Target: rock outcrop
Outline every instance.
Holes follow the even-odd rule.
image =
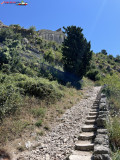
[[[1,20],[0,23],[0,29],[3,28],[7,28],[8,26],[3,24]]]
[[[64,41],[65,35],[62,31],[61,28],[55,31],[49,30],[42,29],[44,30],[39,30],[38,32],[40,37],[42,37],[42,38],[47,40],[54,41],[60,44]]]

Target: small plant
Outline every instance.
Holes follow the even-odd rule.
[[[119,118],[115,117],[111,119],[112,122],[107,125],[108,131],[109,131],[110,141],[111,146],[113,149],[113,151],[116,147],[119,148],[120,146],[120,125]]]
[[[95,69],[92,69],[88,71],[86,75],[86,76],[92,80],[97,81],[95,80],[100,80],[100,77],[99,70]]]
[[[71,86],[71,82],[67,82],[66,85],[69,89]]]
[[[63,114],[64,112],[62,109],[58,108],[57,111],[59,114]]]
[[[46,122],[44,128],[46,130],[50,130],[50,128],[48,124]]]
[[[39,131],[38,130],[37,135],[42,136],[44,135],[44,132],[43,131]]]
[[[118,151],[112,154],[112,160],[120,160],[120,150],[118,150]]]
[[[46,113],[45,108],[35,108],[37,109],[32,109],[32,111],[31,111],[34,116],[37,117],[42,117],[42,119],[45,115],[45,111]]]
[[[34,124],[38,127],[42,126],[42,120],[39,120]]]
[[[23,152],[25,149],[25,147],[23,146],[18,146],[17,149],[18,151]]]

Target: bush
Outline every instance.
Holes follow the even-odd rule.
[[[49,80],[42,78],[32,78],[25,75],[19,74],[12,74],[8,75],[0,73],[0,117],[3,118],[5,114],[11,114],[15,112],[22,103],[22,95],[28,94],[29,95],[39,97],[39,99],[47,99],[47,101],[55,102],[55,100],[60,99],[63,95],[63,93],[61,89],[63,87],[56,82],[55,81],[51,82]],[[39,116],[44,117],[45,113],[45,109],[41,108],[38,109],[34,110],[33,109],[33,113],[36,117]]]
[[[47,50],[44,55],[45,61],[46,59],[49,63],[53,63],[55,60],[55,52],[54,54],[53,50],[49,49],[51,50]]]
[[[117,150],[116,152],[112,154],[112,160],[119,160],[120,158],[120,150]]]
[[[34,108],[36,109],[32,109],[32,111],[31,111],[34,116],[37,117],[42,117],[42,119],[45,115],[45,111],[46,113],[45,108]]]
[[[109,122],[107,126],[109,133],[111,147],[113,148],[114,152],[116,148],[120,148],[120,122],[119,118],[115,117],[113,119],[112,117],[110,124]]]
[[[38,127],[42,126],[42,120],[39,120],[34,124]]]
[[[108,73],[108,75],[106,75],[106,77],[101,80],[101,85],[106,84],[106,86],[103,91],[105,92],[109,99],[110,106],[109,104],[110,109],[110,113],[111,117],[110,121],[107,126],[109,133],[110,139],[110,143],[112,148],[112,152],[113,151],[117,153],[114,153],[113,159],[117,160],[117,159],[120,155],[118,152],[116,152],[120,147],[120,79],[119,75],[115,74],[114,73],[111,77]]]
[[[52,81],[52,82],[46,79],[42,78],[36,78],[38,77],[32,78],[25,75],[20,74],[16,74],[14,77],[14,79],[16,82],[16,86],[23,89],[25,94],[28,94],[33,96],[33,95],[40,98],[41,99],[46,99],[54,102],[56,99],[60,99],[63,95],[63,92],[61,90],[61,85],[59,85],[56,81]]]
[[[0,116],[1,120],[6,114],[11,114],[15,113],[15,112],[21,104],[22,102],[22,96],[20,94],[19,89],[12,84],[8,83],[7,85],[6,83],[2,84],[0,82]]]
[[[99,71],[95,69],[92,69],[88,71],[86,75],[88,78],[95,81],[100,80],[100,76]]]

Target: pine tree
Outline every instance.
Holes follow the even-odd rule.
[[[73,26],[69,26],[66,28],[64,27],[65,32],[64,32],[66,35],[66,37],[63,43],[62,52],[63,52],[63,56],[64,70],[72,73],[76,75],[81,77],[81,79],[83,75],[85,75],[90,64],[90,61],[92,57],[92,51],[90,51],[91,46],[89,41],[88,43],[85,37],[84,39],[84,36],[82,32],[84,30],[79,27]]]

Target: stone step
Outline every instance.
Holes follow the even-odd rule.
[[[90,120],[94,120],[98,117],[96,116],[88,116],[87,119]]]
[[[98,104],[94,104],[93,102],[93,106],[98,107],[100,105]]]
[[[94,125],[85,125],[82,127],[82,131],[85,132],[90,132],[98,130],[96,129],[98,128]]]
[[[91,109],[90,112],[98,112],[98,109]]]
[[[93,154],[93,152],[91,151],[86,151],[82,152],[84,151],[72,150],[72,155],[76,155],[87,156],[92,156]]]
[[[92,141],[79,141],[77,142],[76,142],[75,146],[75,150],[86,151],[93,151],[94,149],[94,144],[90,142]]]
[[[99,105],[95,105],[93,104],[92,108],[99,108]]]
[[[78,138],[78,140],[91,140],[95,137],[95,133],[93,132],[83,132],[83,134],[82,132]]]
[[[99,99],[97,99],[93,102],[99,102]]]
[[[69,158],[69,160],[92,160],[92,156],[87,156],[75,155],[70,155]]]
[[[98,111],[99,107],[98,106],[94,106],[90,109],[97,109]]]
[[[93,105],[94,104],[99,104],[99,101],[94,101]]]
[[[94,116],[94,115],[98,115],[98,112],[90,112],[89,115]]]
[[[96,120],[94,119],[92,120],[86,120],[85,124],[91,125],[89,124],[95,124],[96,122]]]
[[[99,102],[94,102],[93,105],[99,105]]]
[[[100,104],[98,103],[93,103],[93,106],[98,106]]]

